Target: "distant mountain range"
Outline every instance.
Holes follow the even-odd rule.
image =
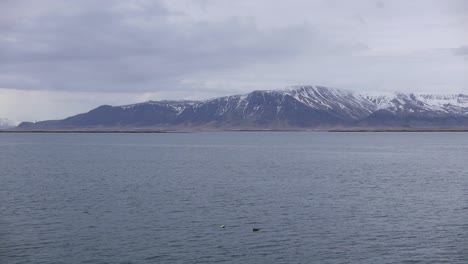
[[[142,103],[120,106],[103,105],[88,112],[63,119],[37,122],[23,122],[16,128],[26,130],[122,130],[145,129],[168,130],[285,130],[355,128],[468,128],[468,95],[461,94],[445,95],[402,93],[370,95],[344,90],[319,86],[299,86],[283,90],[261,91],[254,91],[248,94],[221,97],[203,101],[150,101]]]

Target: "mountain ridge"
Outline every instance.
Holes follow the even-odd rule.
[[[395,128],[433,128],[468,127],[468,95],[462,94],[441,95],[435,94],[404,93],[368,94],[321,86],[295,86],[279,90],[258,90],[245,94],[219,97],[201,101],[153,101],[117,106],[103,105],[84,113],[59,120],[40,121],[35,123],[23,122],[16,128],[25,130],[46,129],[107,129],[118,128],[122,129],[149,128],[168,130],[182,130],[193,129],[202,130],[219,129],[224,130],[243,129],[290,130],[302,129],[359,128],[365,127],[380,128],[388,127]]]

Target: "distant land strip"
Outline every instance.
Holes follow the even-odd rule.
[[[185,133],[183,132],[178,132],[180,131],[174,132],[163,131],[149,130],[123,130],[119,131],[109,130],[0,130],[0,133]]]
[[[328,130],[328,132],[468,132],[468,129],[348,129],[340,130],[342,129],[338,129],[334,130]]]
[[[73,134],[77,133],[84,134],[146,134],[171,133],[185,133],[208,132],[330,132],[334,133],[339,132],[468,132],[468,129],[344,129],[322,130],[278,130],[256,129],[249,130],[247,129],[240,130],[206,130],[184,131],[170,131],[148,130],[0,130],[0,133],[44,133],[55,134],[64,133]]]

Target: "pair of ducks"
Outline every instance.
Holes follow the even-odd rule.
[[[261,231],[260,230],[260,228],[252,228],[252,231],[255,232]],[[221,225],[220,228],[225,228],[225,225]]]

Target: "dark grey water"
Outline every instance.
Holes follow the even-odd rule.
[[[220,133],[168,134],[0,134],[0,263],[292,263],[468,263],[468,133]],[[261,228],[260,232],[252,232],[253,227]]]

